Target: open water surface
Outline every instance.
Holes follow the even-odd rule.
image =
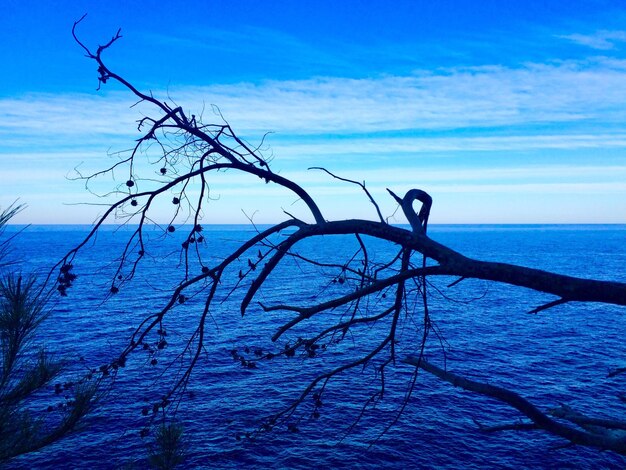
[[[237,266],[220,289],[206,332],[206,347],[175,417],[184,426],[188,453],[187,468],[365,468],[594,468],[626,468],[626,457],[583,447],[563,447],[564,442],[540,431],[484,434],[476,423],[495,425],[515,423],[520,415],[495,401],[460,390],[421,372],[406,409],[389,431],[382,433],[395,420],[413,370],[400,362],[387,373],[385,398],[373,409],[368,409],[356,426],[350,428],[379,381],[372,367],[338,376],[324,392],[320,419],[312,419],[310,409],[295,417],[299,433],[280,428],[250,440],[236,438],[257,428],[264,417],[282,409],[298,396],[314,375],[357,354],[378,337],[375,329],[359,332],[315,358],[294,357],[259,362],[257,369],[246,369],[231,357],[230,350],[279,350],[292,336],[273,344],[270,339],[284,315],[264,313],[254,304],[242,319],[238,306],[242,293],[226,296],[237,280]],[[511,388],[545,409],[565,403],[584,413],[599,417],[626,419],[626,405],[616,397],[626,390],[626,374],[607,379],[608,370],[626,365],[625,308],[591,304],[566,304],[532,316],[526,312],[552,298],[523,289],[467,280],[450,289],[445,286],[453,279],[440,279],[430,289],[430,314],[441,337],[432,336],[426,352],[439,365],[445,354],[449,369],[475,379]],[[114,359],[140,321],[164,304],[180,270],[179,241],[172,235],[146,258],[133,282],[105,302],[115,261],[128,233],[107,228],[74,262],[78,279],[66,298],[54,298],[52,314],[39,331],[39,342],[71,359],[76,372]],[[468,256],[485,260],[508,262],[577,276],[626,282],[626,226],[432,226],[431,237]],[[10,468],[145,468],[146,441],[138,436],[146,421],[140,410],[163,394],[163,383],[177,371],[149,365],[150,356],[139,351],[129,358],[129,364],[80,432],[40,451],[14,460]],[[29,226],[12,243],[23,272],[38,271],[41,276],[87,233],[84,226]],[[287,302],[305,306],[321,299],[320,286],[329,290],[327,272],[316,272],[299,263],[287,263],[271,277],[257,299],[267,304]],[[162,354],[179,352],[188,334],[197,324],[206,292],[197,291],[183,307],[173,309],[167,320],[168,346]],[[249,226],[205,226],[206,243],[202,248],[207,263],[224,258],[233,247],[255,234]],[[303,253],[325,259],[349,258],[356,248],[355,239],[343,235],[303,244]],[[402,326],[398,348],[401,353],[415,353],[421,332],[418,312]],[[393,253],[394,248],[368,240],[371,256],[381,259]],[[42,409],[55,400],[53,389],[40,399]],[[302,326],[301,334],[311,333],[317,326],[312,322]],[[248,259],[242,256],[240,267],[244,270]]]

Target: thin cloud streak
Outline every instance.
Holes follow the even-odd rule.
[[[558,35],[557,38],[565,39],[577,44],[599,50],[612,50],[617,48],[617,44],[620,43],[626,42],[626,31],[605,30],[601,30],[591,34],[583,34],[577,33],[565,35]]]
[[[613,158],[603,166],[604,156],[626,147],[626,62],[598,57],[589,61],[530,64],[517,69],[500,66],[445,69],[432,72],[418,71],[411,75],[356,79],[330,77],[300,80],[173,88],[167,92],[154,91],[156,96],[171,96],[198,115],[204,107],[204,122],[220,122],[220,115],[212,115],[211,103],[216,103],[238,133],[254,143],[267,131],[278,131],[269,138],[275,169],[303,169],[312,161],[346,177],[366,181],[369,189],[383,197],[386,186],[398,191],[417,186],[437,194],[483,195],[494,194],[608,194],[618,202],[626,191],[626,170],[623,159]],[[42,94],[0,99],[0,134],[5,148],[0,149],[0,158],[13,181],[36,181],[44,192],[58,182],[58,174],[68,174],[81,161],[91,168],[99,161],[106,165],[106,153],[130,148],[138,136],[135,121],[151,111],[145,106],[129,107],[134,103],[127,93],[109,90],[102,96],[87,94]],[[323,197],[353,195],[355,202],[362,194],[357,186],[342,184],[319,172],[285,171],[280,173],[302,183],[311,193]],[[215,195],[231,196],[262,205],[263,198],[285,193],[269,186],[260,189],[250,186],[249,179],[219,175],[232,186],[216,181]],[[527,166],[519,159],[509,158],[511,151],[539,150],[577,150],[580,160],[554,157],[551,153],[543,165]],[[76,192],[60,191],[54,198],[65,197],[65,201],[90,200],[80,183],[74,182]],[[42,172],[20,169],[19,161],[43,162],[48,159],[49,183]],[[420,152],[436,153],[445,158],[428,157],[428,169],[421,168]],[[490,161],[478,160],[478,152],[489,153]],[[352,164],[349,174],[344,174],[347,164]],[[585,158],[587,166],[574,163]]]
[[[259,134],[268,131],[277,131],[283,134],[354,133],[410,130],[465,129],[504,126],[549,124],[599,120],[604,122],[621,123],[626,119],[626,69],[620,64],[600,60],[593,62],[566,62],[555,64],[530,64],[523,68],[513,69],[499,66],[441,70],[436,73],[420,72],[410,76],[390,76],[371,79],[323,78],[295,81],[270,81],[260,84],[242,83],[238,84],[174,88],[167,93],[199,115],[204,109],[205,121],[220,121],[219,116],[210,116],[210,103],[217,104],[226,118],[242,133]],[[0,100],[0,135],[73,136],[87,133],[91,136],[134,135],[136,122],[149,108],[128,108],[132,103],[131,97],[121,92],[111,92],[102,97],[88,94],[56,95],[41,94]]]
[[[367,155],[402,154],[415,154],[421,152],[488,152],[548,149],[574,150],[581,149],[626,148],[626,134],[571,134],[549,135],[498,136],[490,137],[400,137],[390,138],[372,137],[366,138],[356,137],[328,142],[323,140],[300,144],[284,141],[277,137],[269,141],[276,140],[270,147],[280,159],[297,159],[303,156]]]
[[[99,95],[93,94],[31,94],[15,98],[0,98],[0,133],[11,135],[21,135],[30,134],[34,137],[60,134],[65,135],[78,135],[87,133],[91,135],[125,135],[138,118],[137,112],[128,110],[133,103],[128,94],[117,92]]]
[[[465,193],[510,194],[609,194],[626,192],[626,182],[600,183],[528,183],[522,182],[510,183],[504,184],[467,184],[463,183],[447,184],[429,184],[427,190],[433,194],[438,193],[448,193],[461,194]],[[254,196],[295,198],[295,196],[279,188],[271,187],[267,189],[263,188],[257,191],[251,191],[249,187],[243,186],[239,187],[219,187],[214,189],[215,193],[221,196],[239,196],[253,199]],[[313,185],[306,188],[313,196],[354,196],[365,195],[357,188],[346,186],[317,186]],[[369,190],[384,196],[388,196],[385,185],[368,185]],[[415,185],[408,185],[409,189]]]
[[[568,62],[553,65],[531,64],[524,68],[514,69],[497,66],[445,70],[435,74],[422,72],[411,76],[370,79],[321,78],[300,81],[267,82],[260,85],[246,84],[215,86],[178,91],[179,100],[189,104],[198,103],[200,97],[218,103],[225,116],[242,129],[259,132],[269,130],[305,134],[359,132],[417,129],[450,129],[549,123],[567,123],[596,119],[617,122],[626,117],[626,72],[621,68],[612,68],[603,63],[592,64]]]
[[[437,169],[422,169],[416,166],[412,168],[401,167],[381,168],[367,170],[359,169],[353,171],[351,175],[339,175],[370,184],[378,183],[387,184],[408,183],[417,184],[425,182],[494,181],[524,181],[542,179],[553,182],[557,179],[562,181],[569,178],[585,180],[603,178],[622,178],[626,179],[626,166],[575,166],[555,165],[553,166],[490,168],[463,169],[451,168],[444,171]],[[305,172],[283,172],[284,176],[306,184],[329,182],[334,181],[325,173],[313,170]]]

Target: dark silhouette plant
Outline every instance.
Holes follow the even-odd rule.
[[[148,449],[148,462],[151,467],[160,470],[171,470],[183,463],[186,459],[186,444],[184,441],[183,427],[179,424],[175,423],[162,423],[156,428],[153,438],[153,442]]]
[[[299,392],[290,405],[265,419],[258,431],[281,428],[294,432],[298,431],[297,410],[309,410],[314,418],[319,417],[328,384],[346,372],[373,369],[379,385],[364,403],[362,414],[385,398],[386,373],[394,367],[412,371],[398,415],[406,408],[420,370],[466,390],[493,398],[517,410],[525,420],[512,426],[518,429],[541,429],[573,443],[626,454],[626,423],[622,420],[606,421],[567,411],[542,410],[512,390],[469,379],[451,371],[431,314],[430,294],[436,278],[448,278],[449,289],[468,279],[507,284],[551,295],[555,299],[530,309],[535,314],[571,302],[591,302],[626,306],[626,284],[568,276],[522,266],[471,259],[433,240],[426,232],[433,199],[421,189],[410,189],[403,197],[387,190],[410,224],[410,229],[389,224],[366,185],[323,170],[332,178],[360,187],[372,208],[373,219],[328,220],[312,196],[297,183],[274,172],[258,146],[252,146],[237,135],[228,123],[209,124],[169,100],[159,99],[151,92],[143,92],[107,66],[102,55],[122,37],[119,30],[109,41],[93,50],[76,36],[77,21],[73,29],[74,38],[88,58],[97,64],[99,86],[116,82],[132,94],[147,111],[138,122],[139,137],[133,148],[101,172],[80,177],[88,185],[101,175],[125,174],[111,194],[119,197],[97,221],[86,238],[64,257],[58,268],[81,262],[79,258],[106,222],[133,223],[124,248],[109,261],[116,263],[109,292],[117,293],[128,287],[155,249],[148,234],[160,202],[172,201],[170,218],[162,228],[160,241],[181,236],[178,283],[163,306],[146,312],[115,362],[124,361],[136,351],[146,351],[150,365],[157,367],[162,350],[171,348],[162,338],[170,317],[179,309],[189,307],[187,321],[194,325],[181,350],[174,354],[179,366],[170,368],[172,383],[166,394],[144,409],[154,414],[179,401],[203,352],[212,311],[226,298],[237,298],[241,315],[264,314],[276,319],[276,328],[271,340],[277,344],[273,351],[237,348],[229,352],[245,368],[256,368],[259,362],[281,357],[323,361],[324,351],[345,345],[345,338],[362,347],[336,359]],[[299,218],[285,211],[285,220],[257,232],[218,261],[207,252],[198,227],[207,222],[205,207],[209,202],[209,176],[217,177],[224,172],[251,175],[294,194],[308,212]],[[287,294],[283,303],[255,302],[270,277],[288,262],[296,263],[302,272],[317,273],[314,277],[302,275],[302,289],[315,294],[304,297],[299,290]],[[308,255],[301,247],[308,241],[338,236],[351,237],[357,247],[355,252],[324,256]],[[369,247],[372,241],[386,245],[389,256],[377,258]],[[414,342],[399,346],[400,331],[412,330]],[[358,343],[365,333],[370,341]]]
[[[22,207],[13,205],[0,214],[0,263],[0,463],[19,455],[33,451],[57,441],[73,430],[90,410],[93,403],[96,387],[87,383],[78,384],[68,381],[56,383],[54,389],[57,399],[57,406],[50,405],[47,410],[31,409],[31,403],[35,394],[49,387],[63,372],[65,362],[34,343],[37,329],[50,313],[47,307],[48,296],[43,294],[34,277],[25,278],[16,272],[5,272],[10,268],[14,270],[16,263],[7,261],[6,256],[10,246],[6,242],[4,230],[7,223]]]

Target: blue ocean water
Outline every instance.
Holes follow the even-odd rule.
[[[326,388],[319,419],[312,418],[306,409],[297,417],[298,433],[279,428],[250,440],[235,438],[257,428],[263,418],[288,406],[316,374],[357,355],[379,338],[377,329],[359,332],[315,358],[293,357],[259,362],[257,369],[246,369],[231,357],[230,350],[280,349],[290,337],[273,345],[270,338],[286,314],[267,314],[254,304],[242,319],[238,306],[242,293],[228,294],[237,280],[237,266],[221,287],[206,330],[205,349],[175,417],[184,426],[188,453],[187,468],[615,468],[626,468],[626,458],[594,449],[563,446],[563,441],[538,431],[484,434],[476,424],[495,425],[515,423],[519,415],[498,402],[457,389],[424,373],[419,374],[411,400],[395,424],[383,433],[396,418],[413,370],[400,362],[386,376],[386,396],[352,428],[367,399],[380,383],[373,368],[358,369],[340,376]],[[565,403],[582,412],[598,417],[626,419],[626,405],[616,397],[625,391],[626,376],[607,377],[608,370],[626,365],[626,344],[623,340],[625,308],[582,303],[560,306],[533,316],[526,312],[552,298],[523,289],[469,280],[447,289],[450,279],[437,279],[430,288],[430,313],[440,337],[432,337],[427,352],[436,363],[446,354],[448,368],[468,377],[513,389],[544,409]],[[140,321],[163,305],[184,267],[175,235],[161,240],[161,231],[153,231],[153,247],[134,280],[108,301],[103,302],[129,229],[105,228],[74,262],[78,279],[65,298],[54,298],[51,315],[40,330],[39,342],[71,359],[76,371],[113,360]],[[206,292],[199,291],[167,317],[168,345],[158,366],[150,367],[148,355],[136,352],[94,414],[88,418],[81,431],[45,449],[14,460],[11,468],[144,468],[147,442],[138,436],[146,421],[140,409],[164,394],[164,382],[176,372],[176,364],[165,370],[166,357],[178,353],[197,324]],[[626,282],[626,226],[493,226],[432,226],[431,237],[472,258],[508,262],[577,276]],[[85,226],[30,226],[14,239],[14,256],[22,261],[21,270],[42,275],[88,232]],[[327,292],[327,277],[294,261],[272,275],[257,298],[264,303],[312,304]],[[206,226],[203,252],[206,263],[218,261],[255,232],[248,226]],[[325,259],[349,258],[357,249],[355,239],[344,236],[303,243],[302,253]],[[402,326],[398,349],[402,353],[415,353],[420,331],[418,312]],[[370,256],[381,260],[393,253],[394,248],[369,240]],[[301,334],[310,334],[330,319],[319,318],[302,326]],[[53,389],[41,402],[54,399]]]

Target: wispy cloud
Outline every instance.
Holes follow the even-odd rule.
[[[220,120],[211,114],[210,104],[217,104],[226,118],[243,133],[258,134],[267,131],[276,131],[282,134],[337,134],[416,130],[477,129],[502,126],[565,125],[581,122],[620,124],[626,121],[626,70],[621,62],[597,60],[592,62],[566,62],[551,64],[529,64],[523,68],[508,68],[499,66],[441,70],[437,72],[418,72],[409,76],[388,76],[364,79],[352,79],[328,77],[296,81],[270,81],[259,84],[246,83],[200,87],[181,87],[166,92],[179,103],[185,105],[198,115],[204,111],[204,121]],[[49,136],[97,136],[134,135],[135,122],[148,108],[129,108],[133,100],[127,95],[115,91],[103,97],[91,95],[35,95],[0,100],[0,133],[3,137],[31,135],[33,139]]]
[[[520,166],[493,168],[453,168],[443,171],[437,168],[426,169],[415,166],[410,168],[396,166],[372,169],[355,169],[352,175],[338,175],[356,179],[371,184],[409,183],[413,184],[432,183],[456,183],[463,182],[508,181],[534,182],[543,181],[553,182],[557,180],[561,182],[568,181],[592,181],[608,178],[626,180],[626,166],[612,165],[603,166],[599,165],[542,165],[540,166]],[[299,171],[285,172],[284,175],[302,183],[317,184],[328,183],[333,181],[325,172],[311,170],[309,171]]]
[[[558,37],[575,43],[584,46],[599,50],[609,50],[616,49],[620,43],[626,42],[626,31],[608,30],[601,30],[591,34],[581,34],[577,33],[557,36]]]
[[[106,149],[112,147],[118,150],[129,146],[136,137],[136,121],[142,116],[137,110],[129,109],[133,102],[127,94],[113,93],[100,95],[76,94],[45,94],[41,93],[9,98],[0,98],[0,137],[3,143],[4,151],[0,151],[0,159],[3,152],[21,149],[28,152],[39,151],[53,151],[64,150],[70,152],[84,152],[90,148]]]
[[[194,105],[202,97],[209,102],[218,103],[225,116],[243,128],[256,131],[273,130],[306,134],[324,132],[367,132],[414,129],[450,129],[549,123],[566,123],[596,119],[614,121],[626,118],[626,71],[602,64],[562,63],[553,65],[531,64],[524,68],[514,69],[495,66],[444,70],[437,73],[423,72],[409,76],[368,79],[323,78],[299,81],[268,82],[261,84],[243,84],[179,90],[180,101]]]
[[[186,30],[182,36],[170,33],[145,33],[143,37],[150,47],[175,48],[179,54],[193,56],[193,60],[205,60],[219,64],[220,68],[229,67],[229,58],[235,57],[239,63],[245,63],[247,69],[256,70],[260,64],[262,70],[271,71],[271,76],[282,76],[286,71],[290,74],[300,71],[319,73],[321,71],[330,69],[339,74],[349,71],[354,61],[345,56],[340,45],[338,48],[321,47],[319,42],[326,42],[324,38],[318,38],[314,41],[306,41],[285,32],[260,26],[240,25],[237,30],[216,27]]]
[[[300,143],[286,140],[271,139],[273,152],[281,159],[302,159],[306,157],[315,158],[322,157],[382,155],[402,155],[435,152],[439,154],[449,153],[521,151],[545,149],[562,150],[626,148],[626,133],[604,134],[584,134],[572,133],[568,134],[511,136],[505,135],[482,137],[459,137],[455,136],[441,137],[418,136],[408,137],[358,137],[331,140],[315,139]]]
[[[287,172],[308,166],[311,162],[340,171],[351,161],[367,156],[345,176],[366,181],[371,189],[382,194],[388,185],[400,190],[418,184],[438,194],[501,194],[508,191],[518,194],[624,194],[626,186],[616,178],[626,179],[625,160],[613,159],[605,165],[600,152],[626,148],[626,67],[623,61],[599,57],[593,60],[532,64],[515,68],[500,66],[456,68],[415,72],[409,75],[357,79],[325,77],[297,80],[174,88],[166,92],[155,90],[155,95],[174,99],[208,122],[220,120],[209,105],[215,103],[240,135],[257,141],[265,131],[277,131],[270,141],[277,160],[274,168],[294,178],[322,197],[359,193],[358,189],[337,184],[323,174]],[[84,160],[92,166],[97,155],[130,147],[138,136],[135,121],[151,111],[147,106],[132,107],[132,97],[124,93],[107,91],[103,96],[80,94],[42,94],[0,99],[0,160],[13,181],[29,177],[19,163],[20,156],[29,155],[56,179]],[[520,160],[512,161],[507,152],[539,150],[586,152],[586,165],[551,160],[539,166],[520,166]],[[234,179],[231,186],[214,186],[218,194],[257,201],[255,189]],[[428,169],[420,168],[419,152],[434,152],[454,158],[429,161]],[[489,162],[490,168],[472,161],[476,153],[501,153],[501,159]],[[45,172],[35,171],[33,180],[45,188]],[[259,188],[258,197],[272,195],[275,188]],[[47,167],[46,158],[56,163]],[[13,183],[11,193],[20,189]],[[78,200],[75,193],[68,200]]]

